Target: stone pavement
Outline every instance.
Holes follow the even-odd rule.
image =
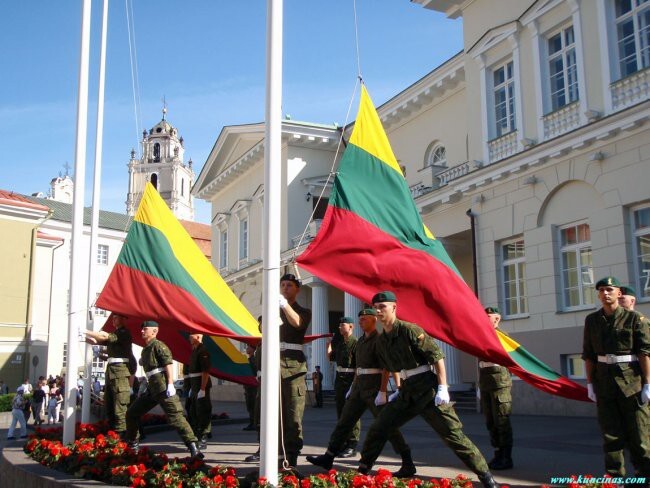
[[[515,441],[513,456],[515,469],[494,473],[497,481],[514,487],[535,486],[550,483],[550,476],[591,475],[600,476],[604,472],[599,430],[595,418],[578,417],[524,416],[513,415],[512,419]],[[247,424],[244,403],[215,402],[213,413],[226,412],[233,421],[213,426],[213,437],[205,453],[207,463],[233,466],[241,477],[259,468],[256,463],[245,463],[244,458],[257,450],[257,433],[241,430]],[[419,477],[426,479],[432,477],[455,477],[459,472],[477,480],[442,442],[431,428],[418,417],[405,426],[402,431],[407,441],[411,446]],[[320,469],[308,463],[303,456],[324,453],[329,436],[336,423],[335,406],[327,404],[321,409],[307,407],[304,419],[304,446],[298,468],[302,474],[319,473]],[[482,415],[476,413],[459,412],[466,433],[477,445],[488,460],[493,456]],[[188,453],[175,431],[166,430],[149,433],[142,445],[170,455],[184,456]],[[395,471],[400,465],[399,457],[388,444],[374,468],[384,467]],[[6,443],[6,430],[0,430],[0,446],[5,445],[13,453],[5,452],[6,457],[24,463],[25,457],[19,449],[22,445],[15,441]],[[357,468],[358,457],[336,460],[334,468],[340,470]],[[362,441],[372,416],[366,415],[362,420]]]

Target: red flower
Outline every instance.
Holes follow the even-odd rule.
[[[301,488],[310,488],[311,484],[311,482],[309,478],[305,478],[301,480]]]
[[[237,486],[238,485],[237,478],[233,476],[227,476],[226,479],[226,487],[229,488],[233,488]]]
[[[138,471],[138,466],[134,465],[130,465],[127,469],[130,476],[131,476],[135,475]]]
[[[50,455],[54,456],[58,456],[60,454],[60,450],[58,446],[54,445],[52,446],[50,446],[49,449]]]
[[[261,486],[263,486],[267,484],[268,482],[267,478],[263,477],[259,477],[257,481],[257,484]]]

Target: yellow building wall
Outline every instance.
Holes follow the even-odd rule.
[[[11,324],[27,324],[29,320],[29,304],[31,267],[33,249],[33,232],[34,226],[27,223],[6,219],[1,219],[0,224],[0,235],[5,236],[0,241],[0,269],[2,269],[2,278],[0,278],[0,323]]]

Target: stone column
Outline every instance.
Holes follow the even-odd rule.
[[[344,315],[351,317],[355,320],[354,335],[359,338],[362,333],[358,325],[357,318],[358,314],[362,307],[362,302],[357,298],[345,292],[344,295]]]
[[[445,356],[445,365],[447,380],[450,390],[455,390],[461,383],[460,369],[457,349],[442,341],[436,340],[436,341],[441,348]]]
[[[329,332],[328,293],[328,285],[315,277],[309,284],[311,288],[312,298],[311,302],[312,306],[312,317],[311,334],[316,335],[325,334]],[[327,347],[328,339],[317,339],[311,343],[311,364],[307,364],[309,373],[315,371],[315,365],[320,365],[323,376],[323,390],[333,389],[333,375],[327,355]]]

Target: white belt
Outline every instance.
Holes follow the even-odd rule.
[[[259,371],[256,373],[256,377],[259,381],[261,379],[262,375],[261,371]]]
[[[349,368],[341,367],[337,366],[335,370],[339,373],[354,373],[357,371],[353,368]]]
[[[126,358],[108,358],[107,361],[109,364],[120,363],[128,363],[130,359]]]
[[[629,362],[638,361],[637,355],[623,355],[608,354],[604,355],[598,355],[598,362],[603,363],[609,364],[613,364]]]
[[[191,373],[184,376],[184,379],[187,378],[199,377],[203,374],[200,372],[196,373]]]
[[[146,377],[149,378],[155,374],[159,373],[163,373],[165,370],[165,368],[158,368],[154,369],[145,373]]]
[[[304,349],[303,348],[302,344],[296,344],[292,343],[280,342],[280,351],[289,350],[294,350],[301,351]]]
[[[356,374],[359,375],[382,374],[383,370],[378,368],[357,368],[356,370]]]
[[[479,366],[480,368],[497,367],[501,365],[496,364],[491,362],[479,361]]]
[[[404,370],[399,371],[400,379],[405,380],[413,376],[423,373],[431,371],[431,365],[427,364],[412,369]]]

